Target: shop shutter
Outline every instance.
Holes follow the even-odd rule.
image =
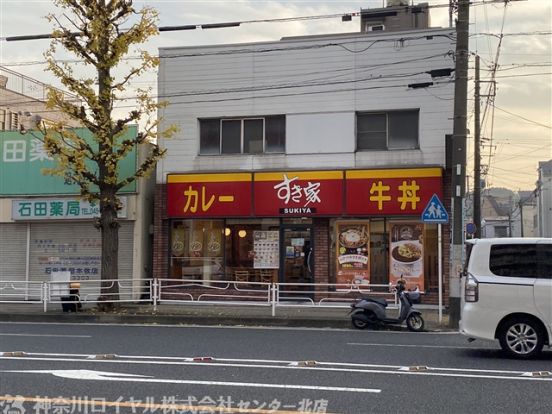
[[[99,295],[99,283],[91,283],[86,281],[101,279],[101,234],[90,222],[57,222],[55,223],[33,223],[31,227],[30,260],[30,280],[43,281],[49,281],[51,271],[71,271],[72,279],[83,281],[82,286],[86,286],[91,300]],[[134,222],[122,222],[119,231],[119,279],[131,279],[133,266],[133,232]]]
[[[0,226],[0,281],[25,281],[26,253],[26,247],[27,225],[16,223],[2,223]]]

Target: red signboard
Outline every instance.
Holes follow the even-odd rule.
[[[254,212],[256,216],[316,216],[341,215],[343,211],[343,171],[304,171],[300,172],[284,172],[254,173]]]
[[[418,169],[372,170],[354,170],[346,171],[346,215],[368,215],[372,216],[379,215],[421,215],[433,194],[437,194],[442,200],[442,170],[438,168],[422,168]]]
[[[339,171],[301,171],[245,173],[195,174],[171,174],[167,176],[167,212],[169,217],[249,217],[253,215],[260,217],[303,216],[420,216],[434,193],[442,200],[442,170],[438,168],[419,168],[417,169],[357,170]]]
[[[198,217],[242,217],[251,215],[251,191],[252,173],[229,173],[227,174],[176,174],[167,176],[167,213],[169,217],[183,217],[187,218]]]

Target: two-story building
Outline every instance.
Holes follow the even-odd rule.
[[[284,283],[387,284],[403,276],[410,287],[436,293],[437,283],[437,224],[424,224],[420,217],[434,194],[448,206],[451,188],[446,173],[446,136],[452,133],[453,115],[455,34],[451,28],[426,28],[287,38],[272,42],[165,48],[160,49],[159,96],[170,104],[160,113],[165,124],[176,124],[180,131],[174,138],[159,143],[169,151],[158,165],[155,214],[154,277],[162,278],[213,280],[233,280],[245,273],[253,281],[270,272],[270,280]],[[445,226],[443,249],[447,261],[449,228]],[[441,205],[432,205],[429,213],[437,217],[443,213]]]
[[[33,118],[48,122],[66,121],[82,137],[93,143],[91,132],[65,119],[63,114],[45,108],[46,90],[52,87],[2,67],[0,74],[0,203],[0,282],[48,282],[54,272],[70,272],[73,280],[99,280],[101,276],[101,236],[93,221],[99,216],[99,204],[87,202],[79,198],[80,188],[59,176],[44,175],[44,169],[52,169],[57,165],[44,149],[40,133],[33,129]],[[134,293],[139,297],[144,278],[151,277],[151,232],[153,196],[152,180],[142,179],[124,189],[120,194],[124,207],[119,213],[120,224],[119,237],[119,279],[136,279]],[[125,175],[134,173],[140,154],[133,150],[121,163],[120,172]],[[3,294],[25,292],[24,288],[11,292],[10,283],[1,284]],[[137,126],[128,130],[128,137],[137,134]],[[70,94],[66,94],[68,99],[77,99]]]

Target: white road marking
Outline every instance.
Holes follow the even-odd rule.
[[[92,336],[90,335],[77,335],[55,334],[38,334],[18,333],[0,333],[0,336],[12,336],[33,337],[52,337],[73,338],[92,338]]]
[[[374,343],[347,343],[347,345],[356,346],[369,346],[392,347],[399,347],[422,348],[435,348],[440,349],[438,348],[447,349],[470,349],[474,350],[483,349],[495,350],[498,348],[489,348],[491,347],[486,348],[465,346],[459,346],[437,345],[427,345],[405,344],[396,344]]]
[[[95,323],[51,322],[14,322],[6,321],[0,322],[0,326],[3,324],[41,325],[82,326],[99,326],[103,327],[108,326],[139,327],[164,328],[176,328],[183,329],[190,328],[213,329],[236,329],[259,330],[279,330],[302,331],[326,331],[349,332],[355,332],[362,335],[361,331],[350,328],[339,328],[291,327],[267,326],[241,326],[239,325],[233,326],[199,325],[193,324],[169,324],[143,323]],[[370,331],[370,334],[397,334],[420,335],[459,335],[459,331],[443,331],[421,332],[399,331],[390,331],[382,330],[380,331]]]
[[[314,390],[344,392],[371,393],[380,393],[381,389],[337,387],[310,385],[280,384],[240,382],[212,381],[194,380],[167,379],[147,378],[147,377],[130,374],[123,374],[107,372],[86,370],[9,370],[0,372],[17,373],[51,374],[58,377],[65,378],[87,380],[122,382],[170,383],[173,384],[187,384],[196,385],[219,386],[244,387],[259,388],[295,389],[310,390]]]
[[[191,358],[183,358],[179,361],[171,360],[133,360],[131,356],[118,356],[118,359],[111,359],[107,360],[97,359],[62,358],[40,357],[32,356],[37,354],[30,353],[20,357],[0,356],[0,360],[17,360],[67,362],[108,363],[120,364],[165,365],[188,366],[250,368],[279,369],[314,370],[328,372],[346,372],[397,375],[416,375],[446,377],[515,380],[552,381],[552,377],[528,377],[522,375],[527,371],[510,371],[439,367],[428,367],[427,371],[404,371],[404,366],[388,365],[364,364],[321,362],[317,362],[315,366],[308,366],[300,365],[295,361],[273,361],[253,360],[262,362],[257,364],[251,363],[252,360],[225,360],[229,361],[239,361],[230,363],[220,359],[215,359],[210,362],[196,362]]]

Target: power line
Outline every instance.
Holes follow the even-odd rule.
[[[356,88],[347,88],[318,91],[265,95],[259,95],[236,97],[232,97],[216,99],[207,99],[192,101],[178,102],[173,101],[169,104],[171,105],[223,102],[248,100],[251,99],[261,99],[279,97],[284,97],[308,95],[313,95],[329,93],[352,92],[362,90],[373,90],[390,88],[409,88],[409,84],[402,84],[400,85],[391,85],[371,86]],[[453,80],[449,80],[445,81],[435,82],[431,87],[432,88],[442,87],[454,82]],[[135,105],[122,105],[114,107],[114,109],[135,108]],[[58,111],[52,110],[36,110],[32,113],[53,113]],[[118,101],[123,102],[134,99],[134,97],[129,97],[125,98],[119,98]],[[166,98],[166,96],[158,95],[155,97],[162,100]],[[172,96],[172,98],[179,97],[177,96]]]
[[[492,106],[500,111],[504,112],[515,117],[522,119],[527,122],[549,129],[552,129],[550,125],[543,124],[529,119],[517,114],[508,111],[504,109],[500,108],[493,104],[491,104]]]
[[[349,17],[358,17],[365,14],[370,15],[369,11],[349,12],[320,15],[301,16],[284,18],[262,19],[249,20],[226,22],[209,23],[193,24],[177,26],[162,26],[158,27],[159,32],[180,31],[186,31],[200,29],[206,30],[211,29],[238,27],[247,24],[270,23],[283,23],[287,22],[315,20]],[[52,39],[52,33],[47,34],[27,35],[0,37],[0,41],[22,41],[33,40]],[[470,7],[498,3],[524,1],[526,0],[481,0],[469,2]],[[448,8],[452,5],[449,3],[444,3],[424,6],[429,9],[436,8]],[[71,33],[77,36],[82,34],[78,32]],[[122,29],[122,31],[126,31],[130,29]]]

